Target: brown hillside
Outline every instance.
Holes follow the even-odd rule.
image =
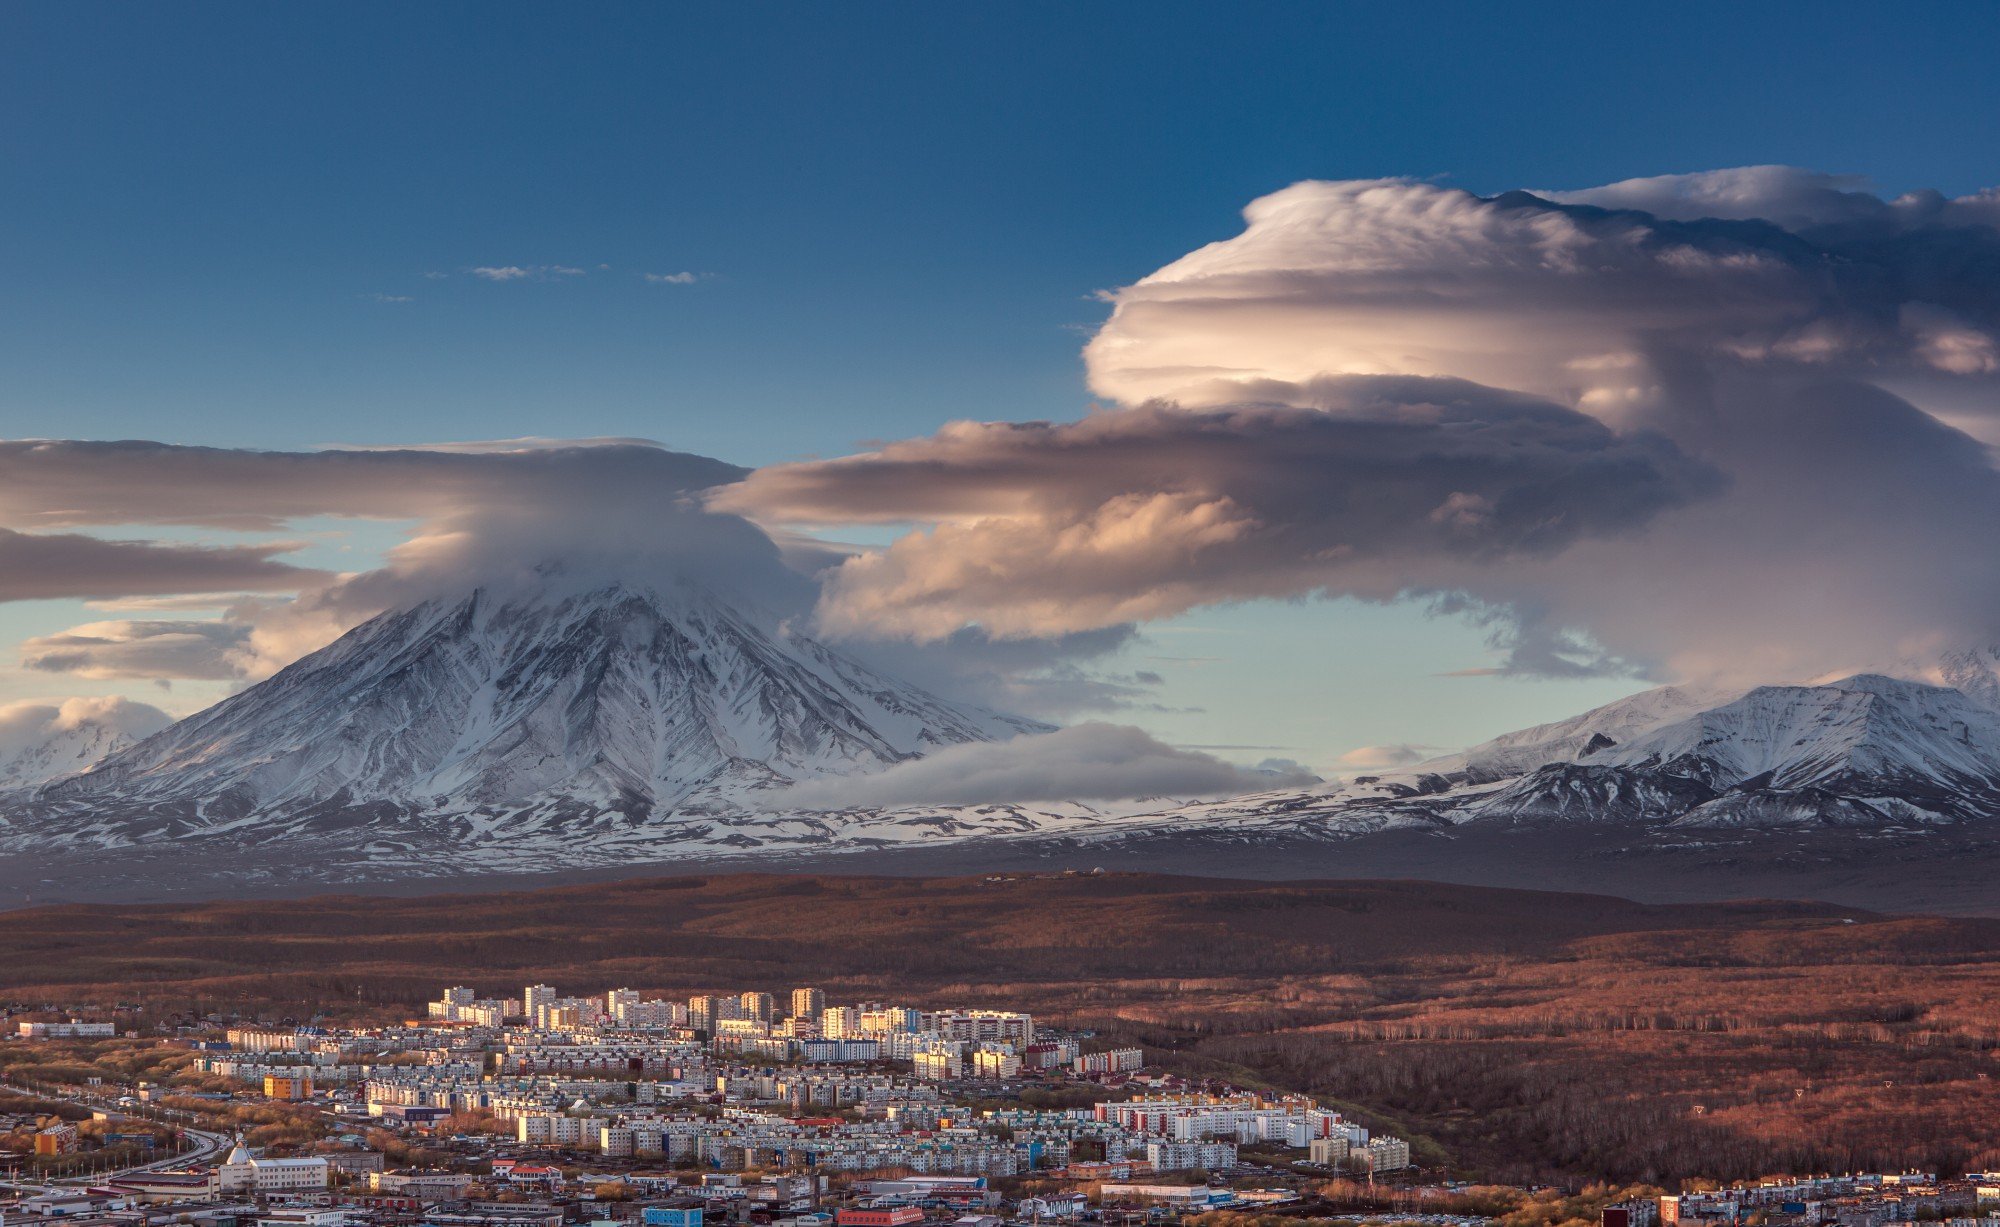
[[[625,985],[660,994],[817,984],[833,995],[1012,1006],[1147,1044],[1187,1071],[1315,1091],[1441,1146],[1458,1165],[1497,1176],[1563,1173],[1641,1180],[1869,1166],[2000,1164],[2000,921],[1883,916],[1812,903],[1642,905],[1613,897],[1399,882],[1245,882],[1133,874],[927,879],[762,874],[634,880],[525,893],[34,909],[9,913],[0,929],[0,997],[34,1005],[138,1000],[163,1010],[235,1008],[279,1018],[401,1016],[451,982],[496,993],[539,980],[579,992]]]

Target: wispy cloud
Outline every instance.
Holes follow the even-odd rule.
[[[656,284],[691,285],[712,276],[712,274],[684,271],[670,273],[655,273],[649,272],[641,274],[646,282]]]
[[[360,296],[367,300],[379,303],[390,304],[404,304],[416,301],[412,296],[381,293],[374,293]]]
[[[578,267],[559,265],[506,265],[502,266],[478,266],[467,270],[472,276],[494,282],[508,282],[526,280],[543,280],[586,276],[586,270]]]
[[[1435,756],[1441,752],[1441,747],[1418,743],[1395,743],[1389,744],[1361,746],[1341,754],[1335,762],[1340,771],[1356,771],[1379,770],[1411,765]]]

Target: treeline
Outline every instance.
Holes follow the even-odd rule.
[[[1819,1085],[1798,1073],[1786,1053],[1739,1040],[1723,1051],[1599,1047],[1577,1041],[1517,1041],[1356,1043],[1303,1032],[1289,1036],[1230,1037],[1202,1042],[1196,1051],[1255,1071],[1268,1081],[1391,1112],[1452,1154],[1458,1165],[1506,1182],[1564,1179],[1591,1172],[1620,1182],[1675,1183],[1694,1176],[1744,1180],[1771,1173],[1928,1167],[1960,1172],[2000,1157],[2000,1101],[1981,1061],[1970,1056],[1946,1069],[1922,1069],[1883,1059],[1883,1054],[1845,1051],[1823,1067],[1831,1082]]]

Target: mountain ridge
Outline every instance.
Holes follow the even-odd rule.
[[[1279,860],[1305,845],[1336,848],[1401,837],[1486,838],[1484,833],[1586,831],[1598,852],[1730,845],[1732,857],[1764,858],[1798,832],[1990,842],[1989,820],[2000,814],[2000,713],[1957,688],[1866,673],[1818,685],[1761,686],[1741,692],[1665,686],[1399,770],[1209,801],[1155,798],[1121,803],[950,804],[788,809],[783,791],[795,782],[885,769],[940,748],[1045,731],[1049,726],[936,697],[696,585],[569,585],[543,590],[473,590],[381,615],[261,683],[66,777],[8,795],[0,810],[0,852],[62,856],[127,850],[142,861],[166,845],[271,848],[275,873],[342,881],[534,873],[739,858],[805,859],[962,846],[1000,856],[1266,848]]]

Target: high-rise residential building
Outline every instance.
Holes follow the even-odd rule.
[[[1002,1042],[1011,1043],[1018,1052],[1034,1042],[1034,1026],[1031,1016],[1018,1012],[989,1010],[941,1011],[925,1016],[926,1028],[969,1043]]]
[[[821,989],[801,987],[794,989],[791,995],[790,1015],[794,1018],[810,1019],[817,1021],[825,1010],[824,994]]]
[[[859,1038],[861,1034],[861,1010],[852,1006],[826,1007],[822,1012],[820,1020],[821,1034],[827,1038],[838,1039]]]
[[[775,997],[770,993],[750,991],[742,994],[740,1000],[741,1017],[765,1023],[771,1022],[776,1013]]]
[[[525,987],[523,995],[523,1015],[532,1021],[538,1017],[540,1010],[557,998],[557,990],[551,986],[538,984]]]
[[[862,1006],[860,1014],[860,1029],[869,1034],[884,1034],[920,1031],[924,1029],[922,1012],[910,1007],[871,1004]]]
[[[690,998],[688,1002],[688,1026],[713,1033],[716,1024],[723,1020],[745,1017],[742,999],[738,997],[705,995]]]
[[[627,1022],[631,1009],[638,1004],[641,999],[638,991],[630,988],[611,989],[605,996],[605,1013],[615,1022],[622,1024]]]

